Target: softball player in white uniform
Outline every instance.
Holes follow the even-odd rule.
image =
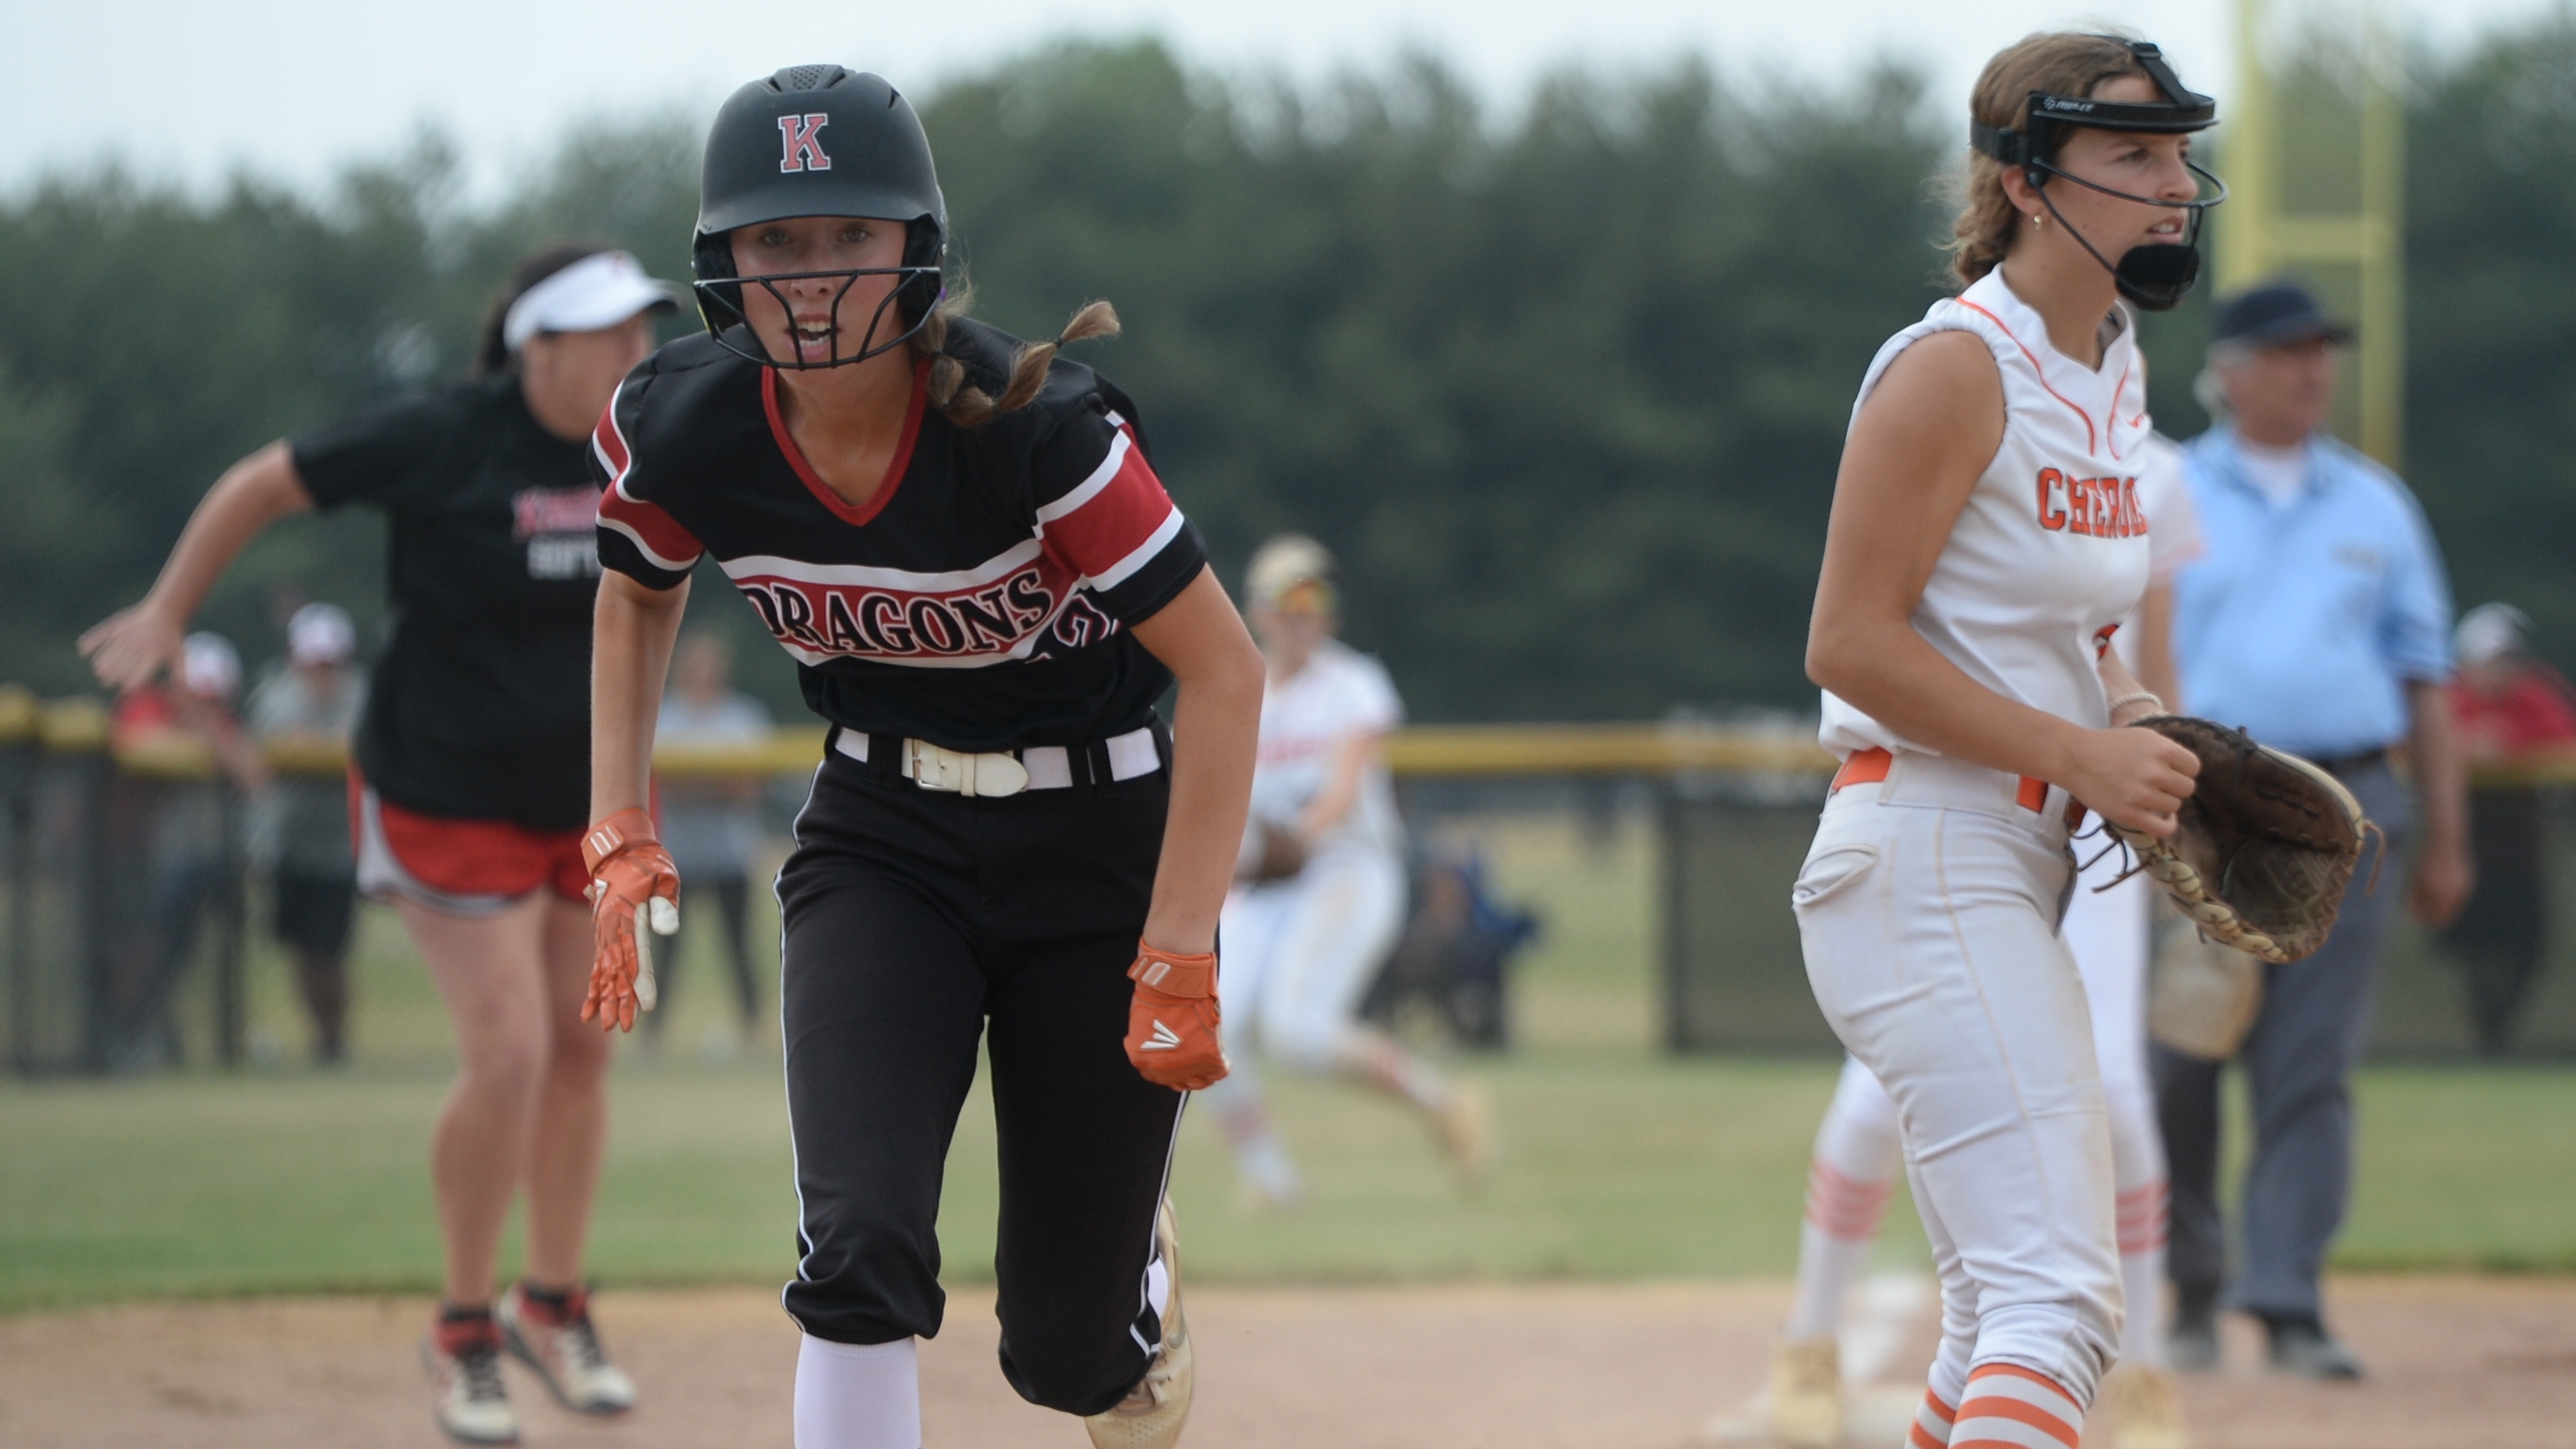
[[[1402,832],[1382,751],[1383,736],[1401,720],[1402,705],[1382,665],[1333,638],[1336,617],[1330,555],[1310,538],[1287,534],[1257,552],[1247,579],[1251,621],[1269,665],[1242,873],[1251,877],[1230,894],[1219,928],[1226,962],[1218,985],[1231,1076],[1202,1093],[1219,1115],[1249,1193],[1272,1206],[1291,1206],[1303,1196],[1300,1176],[1266,1109],[1253,1063],[1255,1041],[1282,1064],[1310,1073],[1340,1073],[1396,1095],[1423,1111],[1464,1173],[1482,1171],[1489,1141],[1482,1098],[1357,1019],[1357,1007],[1402,929],[1407,899]],[[1261,866],[1264,853],[1291,857]]]
[[[2118,1410],[2115,1449],[2174,1449],[2182,1443],[2179,1410],[2166,1375],[2162,1292],[2167,1196],[2165,1165],[2145,1057],[2145,982],[2150,882],[2132,871],[2121,852],[2090,850],[2059,931],[2083,981],[2110,1124],[2121,1279],[2127,1308],[2116,1369],[2102,1389]],[[1802,1229],[1797,1294],[1775,1363],[1769,1400],[1773,1437],[1788,1449],[1813,1449],[1843,1443],[1847,1418],[1836,1347],[1848,1292],[1866,1261],[1903,1158],[1896,1106],[1867,1067],[1848,1057],[1815,1142]],[[2136,481],[2140,510],[2149,523],[2150,586],[2141,607],[2114,637],[2114,651],[2140,679],[2169,692],[2174,673],[2163,630],[2173,574],[2202,551],[2179,448],[2154,434],[2142,454]],[[2078,836],[2098,842],[2098,817],[2091,817]]]
[[[1895,1102],[1910,1179],[1942,1279],[1942,1340],[1909,1442],[1921,1449],[1999,1445],[2076,1447],[2102,1373],[2115,1358],[2123,1312],[2111,1135],[2084,988],[2057,928],[2076,883],[2069,838],[2080,800],[2129,827],[2169,834],[2197,761],[2152,733],[2110,727],[2163,709],[2107,647],[2147,588],[2149,526],[2135,487],[2149,433],[2133,316],[2119,302],[2170,307],[2196,276],[2200,185],[2188,163],[2188,135],[2214,121],[2214,103],[2184,89],[2154,47],[2102,36],[2035,35],[1990,60],[1972,100],[1974,158],[1955,252],[1966,289],[1883,346],[1864,379],[1840,471],[1808,651],[1809,673],[1824,690],[1822,741],[1844,759],[1793,894],[1811,984],[1829,1024]]]

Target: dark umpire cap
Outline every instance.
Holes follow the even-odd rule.
[[[2238,343],[2257,348],[2289,345],[2319,339],[2338,344],[2350,343],[2355,335],[2350,327],[2332,321],[2315,295],[2297,283],[2284,281],[2253,288],[2221,302],[2212,324],[2212,343]]]

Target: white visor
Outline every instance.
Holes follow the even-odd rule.
[[[503,344],[514,353],[538,333],[591,331],[614,326],[652,307],[676,307],[683,295],[678,287],[648,276],[634,256],[619,250],[593,254],[552,274],[521,295],[509,308],[503,323]]]

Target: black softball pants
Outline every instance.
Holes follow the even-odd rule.
[[[1113,784],[1102,760],[1096,783],[988,799],[926,790],[892,773],[893,748],[879,747],[868,764],[828,750],[778,881],[784,925],[782,1008],[799,1211],[799,1267],[783,1302],[803,1331],[826,1340],[866,1345],[938,1333],[944,1308],[936,1218],[946,1156],[987,1030],[1001,1171],[996,1271],[1002,1373],[1025,1400],[1076,1415],[1103,1412],[1133,1388],[1160,1347],[1161,1324],[1147,1291],[1154,1230],[1184,1096],[1139,1077],[1123,1052],[1134,959],[1151,892],[1168,798],[1168,770]]]

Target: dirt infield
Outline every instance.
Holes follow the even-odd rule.
[[[1672,1449],[1712,1443],[1710,1423],[1739,1410],[1758,1387],[1787,1291],[1776,1284],[1655,1284],[1334,1289],[1203,1288],[1191,1300],[1200,1343],[1200,1403],[1189,1438],[1202,1449],[1450,1449]],[[423,1301],[345,1298],[144,1305],[0,1319],[0,1440],[16,1449],[149,1445],[191,1449],[427,1449],[438,1444],[413,1354],[428,1311]],[[2485,1449],[2569,1449],[2576,1420],[2576,1282],[2448,1279],[2346,1280],[2333,1291],[2338,1321],[2375,1368],[2362,1386],[2326,1387],[2269,1380],[2253,1370],[2253,1340],[2231,1340],[2235,1372],[2185,1385],[2201,1449],[2369,1449],[2476,1444]],[[625,1422],[592,1424],[558,1412],[513,1370],[532,1446],[785,1446],[795,1335],[765,1291],[707,1290],[604,1294],[602,1326],[647,1393],[646,1406]],[[995,1373],[989,1292],[972,1289],[953,1298],[947,1330],[923,1352],[928,1441],[938,1449],[1074,1448],[1085,1441],[1072,1421],[1019,1403]],[[1890,1376],[1908,1376],[1929,1346],[1916,1341]]]

